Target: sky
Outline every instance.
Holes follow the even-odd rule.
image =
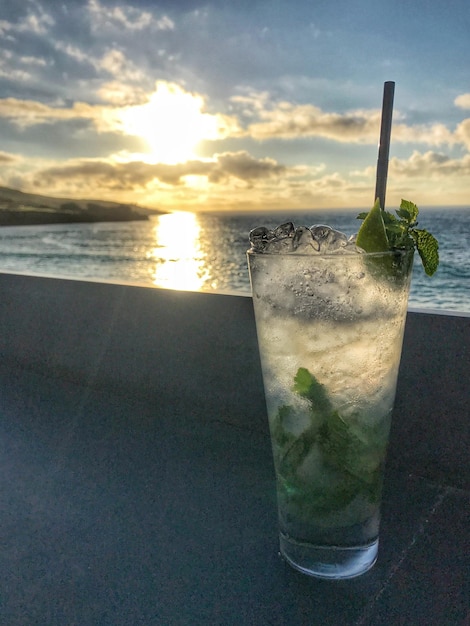
[[[0,185],[46,195],[130,202],[166,210],[237,210],[321,208],[369,208],[373,204],[384,81],[396,82],[386,204],[391,210],[403,197],[421,206],[470,205],[470,3],[466,0],[215,0],[1,0],[0,11]]]

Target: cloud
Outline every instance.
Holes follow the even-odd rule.
[[[459,96],[455,98],[454,103],[457,107],[464,109],[470,109],[470,93],[466,93],[466,94],[459,95]]]
[[[268,105],[271,98],[269,92],[266,91],[262,92],[257,92],[250,90],[242,90],[246,92],[244,94],[233,96],[230,100],[240,109],[239,112],[246,117],[251,118],[255,115],[259,115]]]
[[[103,70],[112,76],[124,82],[125,81],[138,82],[144,80],[144,74],[121,50],[115,49],[108,49],[100,60],[95,62],[95,64],[99,69]]]
[[[466,154],[461,159],[452,158],[445,154],[429,151],[422,153],[414,150],[412,154],[408,159],[391,158],[389,165],[389,177],[418,178],[426,178],[429,182],[432,178],[441,177],[449,178],[452,177],[470,177],[470,154]]]
[[[117,5],[113,7],[105,6],[101,5],[98,0],[89,0],[88,5],[88,9],[92,25],[92,30],[99,32],[103,29],[124,30],[136,32],[151,28],[154,30],[173,30],[175,26],[174,22],[166,14],[156,19],[150,12],[141,10],[125,4]]]
[[[246,151],[240,151],[235,153],[224,153],[215,155],[217,160],[216,165],[208,177],[211,182],[217,182],[231,176],[246,181],[252,181],[265,178],[277,177],[286,172],[286,167],[277,163],[274,159],[266,158],[257,159],[252,156]]]
[[[32,56],[15,55],[9,50],[0,50],[0,77],[6,78],[10,81],[19,81],[21,84],[31,80],[33,76],[30,70],[36,71],[38,67],[43,67],[47,64],[44,59]]]
[[[297,105],[285,101],[277,104],[274,108],[258,110],[259,122],[254,122],[247,127],[248,134],[254,138],[263,140],[276,138],[291,139],[302,137],[321,137],[341,142],[369,143],[377,140],[380,123],[380,111],[357,111],[346,114],[328,113],[313,105]]]
[[[370,186],[362,182],[353,184],[338,173],[329,173],[319,177],[320,168],[287,167],[273,159],[265,158],[257,159],[245,151],[220,153],[212,160],[191,160],[180,164],[148,163],[143,161],[111,162],[103,160],[73,160],[40,168],[17,181],[17,186],[25,189],[62,196],[98,197],[102,199],[119,199],[151,206],[189,208],[201,207],[219,209],[309,207],[362,206],[364,197],[370,196]]]
[[[87,63],[91,65],[96,65],[96,63],[92,57],[90,57],[89,53],[84,51],[79,47],[73,45],[69,42],[55,41],[53,44],[54,48],[59,52],[71,58],[79,63]]]
[[[392,141],[403,143],[420,143],[433,146],[440,146],[445,145],[452,146],[460,142],[459,136],[448,128],[443,124],[436,123],[436,124],[409,126],[411,125],[401,124],[392,125]]]
[[[455,134],[459,141],[470,151],[470,120],[468,117],[458,125],[456,129]]]
[[[159,3],[155,6],[146,2],[133,3],[126,0],[95,0],[46,3],[41,0],[30,0],[23,2],[7,2],[5,8],[0,1],[0,95],[29,99],[38,98],[43,102],[79,100],[92,103],[101,84],[115,80],[148,91],[157,79],[173,78],[180,74],[175,59],[181,49],[182,35],[178,34],[172,15],[180,16],[180,10],[170,11]]]
[[[7,33],[32,33],[38,35],[43,35],[47,34],[51,27],[55,25],[55,21],[53,17],[44,11],[41,5],[37,4],[30,6],[28,11],[21,19],[16,22],[12,22],[5,20],[0,20],[0,35],[3,35]]]
[[[0,152],[0,164],[4,166],[9,166],[7,165],[15,164],[19,161],[22,160],[18,156],[13,154],[1,151]]]
[[[287,172],[287,168],[274,160],[266,158],[256,159],[247,152],[242,151],[234,153],[224,153],[216,155],[214,160],[206,161],[194,159],[183,163],[171,164],[158,163],[154,164],[142,161],[116,162],[89,160],[75,160],[62,165],[56,165],[39,170],[34,176],[35,187],[50,188],[60,187],[62,183],[72,183],[84,187],[93,187],[97,189],[120,190],[132,190],[139,187],[145,187],[156,180],[163,184],[177,187],[184,184],[185,176],[205,176],[210,183],[218,184],[233,178],[240,180],[249,185],[258,180],[276,178]]]
[[[253,93],[234,97],[232,101],[242,117],[247,121],[246,134],[258,140],[310,138],[319,137],[342,143],[377,144],[380,132],[381,110],[357,110],[344,113],[326,112],[320,108],[309,104],[299,105],[288,101],[272,102],[267,92]],[[453,146],[457,143],[467,143],[466,134],[464,142],[462,134],[453,132],[443,124],[409,125],[401,121],[403,117],[399,111],[395,111],[392,129],[392,141],[403,143],[421,143],[434,146],[445,145]]]
[[[131,59],[129,55],[117,47],[109,46],[104,49],[100,54],[93,54],[69,43],[70,42],[54,41],[53,46],[62,58],[62,62],[66,64],[71,60],[83,68],[87,66],[97,75],[107,80],[110,78],[125,84],[132,85],[134,89],[139,89],[138,84],[145,84],[146,75],[143,69]]]
[[[16,69],[6,68],[4,63],[0,59],[0,78],[4,78],[11,81],[13,80],[25,84],[31,80],[32,76],[29,72],[22,70]]]
[[[103,138],[97,135],[107,133],[106,140],[114,142],[112,152],[121,153],[126,150],[139,150],[150,156],[142,160],[157,162],[178,163],[198,157],[197,147],[201,142],[218,141],[230,137],[236,137],[241,132],[236,118],[221,114],[207,112],[205,97],[197,93],[190,92],[173,83],[158,80],[152,92],[117,81],[109,81],[99,88],[97,94],[104,103],[90,104],[86,102],[75,102],[70,106],[45,104],[35,100],[21,100],[17,98],[0,99],[0,118],[8,120],[8,130],[20,144],[26,136],[42,141],[45,132],[54,139],[56,150],[62,149],[73,154],[73,149],[90,158],[105,157]]]
[[[74,103],[71,107],[54,107],[31,100],[21,100],[14,98],[6,98],[0,100],[0,117],[8,119],[17,126],[24,129],[30,126],[42,124],[51,124],[58,121],[87,120],[92,121],[98,131],[109,131],[116,128],[116,124],[113,118],[113,108],[79,102]]]
[[[101,85],[96,93],[102,101],[119,107],[129,107],[138,105],[142,105],[148,102],[148,95],[145,90],[137,86],[127,84],[118,80],[112,80]]]

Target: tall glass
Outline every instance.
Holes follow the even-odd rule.
[[[381,253],[275,254],[250,250],[247,254],[276,476],[281,554],[295,568],[307,574],[324,578],[350,578],[367,571],[375,562],[377,556],[381,497],[384,466],[403,338],[414,251]]]

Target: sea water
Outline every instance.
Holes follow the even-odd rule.
[[[56,276],[200,291],[215,291],[248,295],[250,288],[245,253],[249,246],[248,234],[251,229],[262,224],[270,228],[287,221],[304,224],[329,224],[349,235],[357,231],[361,223],[356,218],[358,211],[315,210],[297,211],[244,212],[243,213],[177,212],[156,216],[147,221],[111,223],[46,225],[40,226],[0,227],[0,271]],[[428,229],[440,242],[440,267],[432,279],[425,275],[418,258],[416,259],[409,303],[410,307],[470,313],[470,209],[449,207],[437,209],[421,208],[419,227]]]

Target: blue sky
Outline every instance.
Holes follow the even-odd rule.
[[[220,1],[162,0],[147,1],[75,0],[3,0],[0,6],[0,184],[49,195],[112,199],[163,208],[192,210],[369,207],[373,201],[383,83],[390,80],[396,83],[387,197],[387,205],[396,205],[403,196],[421,205],[470,205],[470,4],[468,0],[430,1],[337,0],[258,0]]]

